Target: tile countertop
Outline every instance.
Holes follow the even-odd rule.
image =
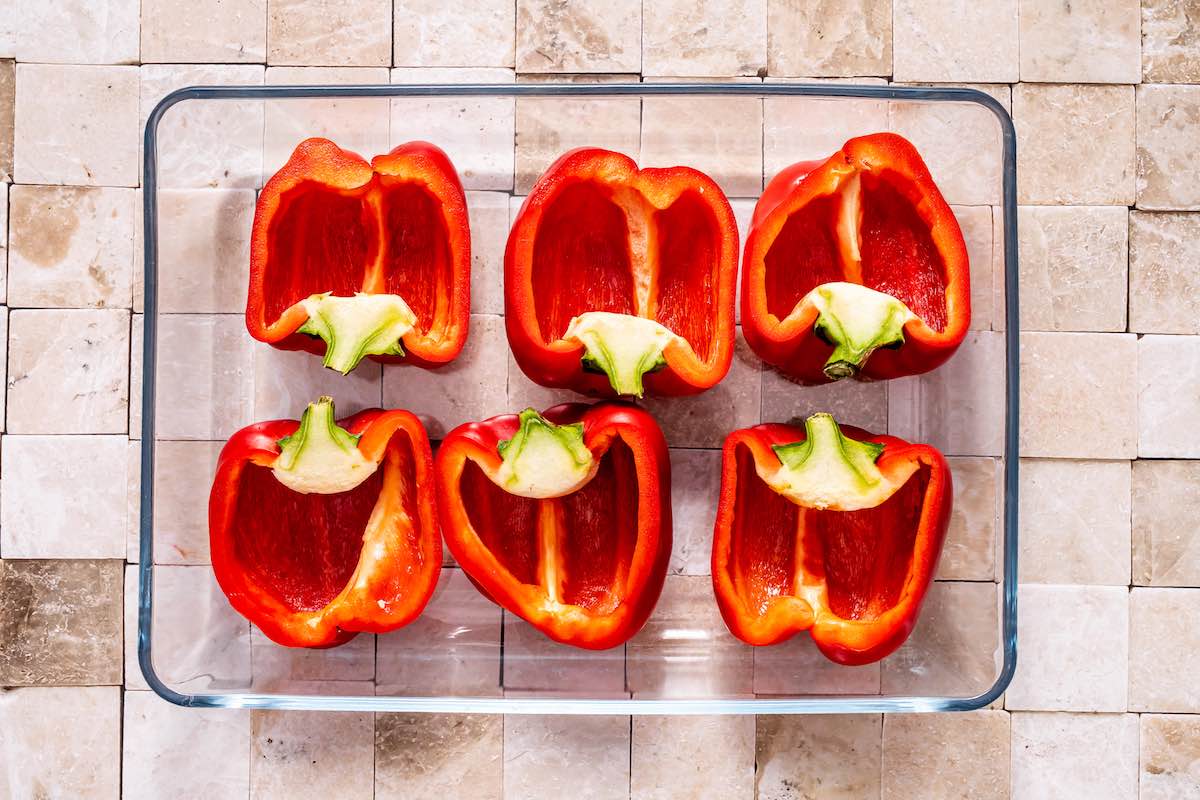
[[[474,0],[459,4],[421,0],[59,0],[10,4],[0,28],[0,339],[6,349],[0,513],[0,688],[0,770],[0,797],[300,797],[647,798],[1179,798],[1200,796],[1200,528],[1200,4],[1195,0],[979,0],[583,0]],[[150,695],[126,655],[134,634],[125,611],[137,584],[127,566],[138,485],[135,436],[140,382],[139,127],[156,100],[176,86],[199,83],[398,82],[637,79],[642,75],[756,80],[801,77],[977,85],[1011,107],[1018,134],[1022,303],[1021,658],[1003,707],[959,715],[687,718],[422,716],[185,710]],[[508,225],[507,188],[522,193],[563,143],[538,137],[537,117],[503,105],[475,110],[513,149],[465,166],[475,236],[500,243]],[[765,148],[726,149],[707,169],[730,178],[778,170],[771,142],[795,139],[795,116],[754,106],[715,114],[704,123],[736,143],[740,126],[763,127]],[[248,351],[217,312],[239,310],[241,286],[219,283],[215,294],[199,297],[184,284],[163,301],[198,314],[163,336],[206,337],[250,364],[294,355]],[[223,195],[176,196],[164,214],[250,216],[254,194],[214,173],[211,182]],[[218,376],[217,393],[236,403],[254,395],[268,417],[290,411],[296,386],[242,384],[256,373],[249,367]],[[970,131],[928,158],[952,202],[973,206],[979,181],[956,165],[954,151],[971,153]],[[665,97],[659,116],[632,114],[611,148],[654,147],[676,120]],[[245,253],[247,241],[171,241],[177,261],[214,268]],[[177,442],[178,481],[206,480],[213,444]],[[475,313],[499,312],[498,263],[479,263]],[[375,153],[388,132],[349,118],[343,144]],[[181,563],[204,562],[205,531],[182,526],[176,535]],[[886,417],[886,393],[866,386],[854,406],[865,422]],[[789,398],[766,372],[753,402],[790,414]],[[387,396],[388,378],[367,369],[347,391]],[[481,353],[500,353],[504,333],[493,323],[473,333]],[[990,241],[990,221],[959,214],[970,241]],[[688,543],[675,557],[705,559],[705,543]],[[918,136],[922,121],[892,120],[897,129]],[[462,401],[486,411],[497,398],[479,395]],[[493,361],[500,378],[520,374],[502,358]],[[266,147],[264,170],[286,157]],[[986,317],[993,299],[982,293],[975,306]],[[187,435],[220,438],[208,425]]]

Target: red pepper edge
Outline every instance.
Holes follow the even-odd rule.
[[[395,435],[407,435],[413,457],[413,480],[421,534],[422,559],[405,583],[403,596],[388,599],[377,594],[396,576],[405,575],[409,564],[374,564],[368,589],[351,588],[354,580],[326,607],[317,611],[296,611],[250,580],[238,562],[231,523],[235,511],[240,471],[249,463],[271,468],[281,452],[277,441],[297,431],[298,420],[276,420],[252,424],[233,434],[220,453],[209,501],[209,518],[211,561],[217,581],[233,607],[272,640],[285,646],[319,648],[341,645],[360,632],[384,633],[406,625],[422,613],[437,585],[443,557],[433,494],[428,488],[433,469],[432,452],[425,430],[416,416],[406,411],[369,409],[337,422],[342,428],[360,437],[357,448],[370,460],[382,460]],[[379,599],[389,600],[389,611],[378,606]],[[360,561],[354,577],[364,564]]]
[[[916,149],[903,137],[890,133],[877,133],[848,140],[841,150],[823,162],[799,162],[780,172],[766,187],[755,209],[745,248],[742,266],[741,316],[743,333],[752,349],[764,360],[806,383],[829,383],[822,370],[830,346],[818,339],[813,328],[818,311],[809,303],[799,316],[787,321],[776,319],[767,309],[765,282],[765,257],[787,217],[814,199],[833,191],[848,165],[860,169],[895,171],[918,188],[920,195],[919,212],[930,224],[932,239],[946,265],[947,324],[940,333],[921,320],[911,320],[904,326],[905,342],[900,348],[876,350],[863,366],[862,377],[880,380],[924,373],[941,365],[953,355],[967,334],[970,322],[970,292],[967,248],[957,221]]]
[[[886,445],[876,464],[885,475],[917,460],[930,470],[907,579],[898,603],[872,622],[839,619],[829,608],[814,609],[803,601],[776,603],[764,616],[753,614],[736,590],[730,564],[737,493],[737,447],[746,446],[757,464],[772,466],[779,464],[771,446],[805,440],[804,427],[771,423],[734,431],[727,436],[722,450],[722,475],[713,542],[711,570],[717,604],[729,630],[739,639],[751,645],[764,646],[785,641],[801,631],[809,630],[815,644],[828,659],[844,665],[861,665],[876,662],[896,650],[905,641],[916,624],[922,604],[937,567],[949,523],[952,505],[952,477],[944,456],[932,446],[908,443],[894,436],[878,435],[850,426],[842,426],[842,432],[850,438]],[[804,557],[798,550],[796,559]]]
[[[512,224],[505,252],[505,323],[512,354],[523,372],[539,385],[557,388],[570,388],[592,396],[614,397],[608,376],[583,371],[581,359],[585,350],[581,344],[562,340],[547,343],[542,337],[536,314],[532,276],[533,254],[537,233],[545,208],[563,188],[578,180],[593,180],[615,188],[632,188],[658,208],[665,208],[687,190],[696,190],[709,204],[722,234],[717,276],[714,345],[707,361],[702,361],[687,349],[673,343],[664,350],[665,368],[643,376],[647,393],[656,396],[685,396],[699,393],[719,383],[729,371],[733,356],[735,335],[735,304],[738,255],[738,230],[731,206],[719,185],[706,174],[688,166],[638,169],[635,160],[621,153],[595,148],[577,148],[562,155],[544,172],[526,198]]]
[[[253,338],[283,350],[302,350],[322,356],[326,347],[323,340],[295,332],[308,320],[306,312],[294,305],[272,323],[265,319],[264,285],[269,246],[269,228],[285,193],[306,181],[316,181],[334,190],[351,191],[360,188],[376,175],[401,176],[420,182],[439,200],[448,236],[452,263],[452,276],[445,318],[435,319],[431,330],[423,334],[415,331],[404,336],[405,356],[368,356],[378,362],[433,367],[451,361],[461,352],[467,337],[469,323],[471,259],[469,221],[465,194],[455,168],[445,152],[431,143],[420,141],[407,142],[367,162],[359,154],[343,149],[327,139],[316,137],[300,142],[285,165],[270,178],[261,190],[256,205],[250,245],[250,275],[246,309],[246,327]]]
[[[622,644],[642,628],[656,605],[666,577],[672,546],[672,533],[669,456],[665,439],[653,417],[635,406],[618,403],[581,404],[567,402],[544,411],[541,416],[557,425],[583,422],[584,444],[598,459],[606,453],[615,437],[620,437],[632,451],[638,482],[638,530],[622,603],[610,614],[590,617],[584,622],[563,619],[536,608],[544,594],[542,588],[520,583],[482,542],[470,522],[460,491],[461,474],[467,458],[495,470],[501,465],[497,444],[514,436],[519,427],[518,416],[511,413],[461,425],[449,433],[440,446],[435,460],[438,488],[437,495],[445,542],[455,559],[485,596],[510,612],[524,619],[554,641],[586,649],[603,650]]]

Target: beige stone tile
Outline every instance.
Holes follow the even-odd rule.
[[[904,800],[917,797],[961,797],[976,800],[1005,800],[1009,797],[1010,731],[1009,715],[1004,711],[984,710],[964,713],[942,714],[887,714],[883,723],[882,796],[885,800]]]
[[[1131,472],[1129,463],[1122,461],[1084,461],[1023,459],[1020,468],[1020,555],[1019,562],[1020,580],[1025,583],[1054,584],[1082,584],[1127,586],[1130,580],[1131,536]]]
[[[819,412],[832,413],[840,424],[852,425],[874,432],[886,432],[888,419],[888,405],[887,384],[883,382],[842,381],[818,386],[801,386],[773,369],[767,368],[762,371],[762,421],[767,422],[788,422],[800,426],[806,417]]]
[[[1020,84],[1013,91],[1013,116],[1017,131],[1018,201],[1031,204],[1132,205],[1135,193],[1135,141],[1134,88],[1129,86],[1057,85]]]
[[[250,711],[243,709],[200,709],[175,706],[148,692],[127,692],[124,705],[122,796],[134,800],[150,800],[167,796],[188,800],[221,800],[247,797],[249,792],[250,754]]]
[[[728,631],[713,600],[712,580],[706,575],[669,575],[655,610],[645,626],[627,645],[626,672],[627,686],[637,699],[680,697],[747,697],[753,693],[753,650],[735,639]]]
[[[992,206],[952,206],[967,248],[970,274],[971,319],[970,328],[974,330],[990,330],[993,325],[993,315],[1002,313],[1000,309],[994,309],[993,244],[995,232]]]
[[[134,314],[131,319],[130,334],[130,368],[129,372],[130,392],[128,432],[131,439],[141,440],[143,394],[142,390],[144,329],[144,314]]]
[[[15,117],[16,85],[15,61],[11,59],[0,59],[0,182],[12,181],[13,170],[13,156]]]
[[[1002,187],[1003,154],[1000,123],[989,108],[973,102],[949,103],[942,102],[892,101],[890,105],[890,129],[906,138],[914,145],[927,165],[940,191],[948,203],[966,205],[994,205],[1000,202]],[[969,86],[991,95],[1007,107],[1010,103],[1008,86],[973,85]],[[954,130],[955,136],[946,136],[946,130]]]
[[[514,66],[515,19],[516,13],[514,0],[473,0],[451,5],[435,0],[396,0],[394,7],[393,62],[395,66],[478,67],[510,67]]]
[[[1003,333],[989,331],[969,331],[958,351],[946,364],[927,374],[888,381],[888,431],[908,441],[930,443],[947,455],[1001,455],[1003,448],[1004,393],[1005,380],[1004,357],[1005,344]]]
[[[391,99],[391,142],[393,146],[412,140],[432,141],[447,152],[465,188],[477,190],[511,190],[514,177],[515,99],[511,97],[406,97]],[[457,83],[510,84],[515,81],[512,70],[496,68],[459,69],[435,68],[399,68],[391,71],[392,84]]]
[[[158,336],[155,435],[164,439],[224,440],[252,420],[253,400],[253,376],[252,359],[254,350],[266,346],[253,342],[245,332],[244,319],[239,315],[162,315],[158,321]]]
[[[155,566],[153,573],[152,659],[157,677],[174,690],[184,692],[247,691],[251,680],[251,644],[249,623],[232,608],[221,591],[209,566]],[[138,566],[128,565],[125,572],[124,607],[125,653],[125,683],[129,689],[149,689],[138,663]]]
[[[673,527],[673,542],[670,570],[671,574],[708,576],[711,569],[711,545],[716,512],[716,500],[720,487],[721,454],[715,450],[684,449],[672,448],[670,452],[672,482],[671,486]]]
[[[327,649],[293,648],[276,644],[252,624],[249,633],[250,649],[253,668],[253,687],[256,691],[305,694],[371,694],[375,670],[377,636],[361,633],[343,645]]]
[[[1140,716],[1140,767],[1139,800],[1177,800],[1200,794],[1200,772],[1196,769],[1200,761],[1200,720],[1196,716],[1144,714]]]
[[[1018,25],[1017,0],[997,0],[981,3],[964,0],[893,0],[894,79],[901,81],[941,81],[1016,82],[1018,78]]]
[[[703,0],[696,2],[681,0],[667,0],[643,5],[642,33],[642,72],[647,75],[668,76],[750,76],[764,74],[767,62],[767,0]]]
[[[0,22],[0,51],[22,62],[77,64],[125,64],[138,62],[139,5],[137,0],[106,0],[102,2],[86,2],[79,0],[67,0],[58,2],[20,2],[6,7],[4,17]]]
[[[763,137],[764,177],[768,181],[784,168],[800,161],[826,159],[839,150],[847,140],[857,135],[888,129],[888,101],[859,98],[826,98],[799,96],[766,96],[763,101]]]
[[[138,178],[138,71],[137,67],[67,66],[40,64],[19,64],[16,71],[15,158],[15,179],[21,183],[134,186]]]
[[[761,192],[763,171],[762,146],[762,101],[755,97],[713,97],[703,98],[656,96],[642,100],[642,130],[639,162],[641,167],[666,167],[684,165],[700,170],[714,179],[728,196],[753,197]]]
[[[655,417],[671,446],[719,448],[728,432],[756,424],[759,420],[761,404],[761,364],[738,332],[731,369],[721,383],[699,395],[683,398],[645,398],[644,405]]]
[[[472,192],[467,192],[467,202],[471,236],[471,311],[476,314],[504,314],[503,278],[503,265],[509,227],[509,195],[498,192]]]
[[[250,238],[255,206],[255,196],[253,190],[179,189],[161,191],[158,195],[159,229],[158,273],[159,313],[244,313],[248,281]]]
[[[284,165],[297,145],[309,137],[323,137],[334,141],[339,147],[356,153],[368,160],[389,150],[389,100],[385,98],[308,98],[271,100],[265,103],[265,118],[263,163],[264,181]],[[389,76],[387,68],[355,67],[271,67],[266,70],[266,84],[332,85],[388,83]]]
[[[125,497],[127,444],[123,436],[9,436],[4,439],[5,475],[0,507],[0,551],[7,558],[124,558],[127,503]]]
[[[532,694],[540,697],[548,695],[598,697],[627,699],[625,646],[620,646],[604,651],[590,651],[554,642],[528,623],[506,611],[503,615],[503,667],[502,676],[505,694],[516,696]]]
[[[998,534],[1001,529],[1002,463],[999,459],[980,457],[953,457],[948,459],[953,481],[952,514],[936,577],[941,580],[959,580],[990,581],[996,578],[996,551]]]
[[[469,336],[462,352],[454,361],[436,370],[426,370],[413,367],[390,367],[384,371],[383,394],[385,407],[408,409],[419,416],[431,438],[440,438],[462,422],[482,420],[506,411],[506,388],[507,374],[505,356],[507,348],[502,317],[487,315],[471,315]]]
[[[1140,347],[1133,335],[1089,333],[1031,333],[1021,333],[1021,407],[1023,411],[1020,441],[1021,455],[1060,458],[1128,459],[1135,455],[1137,446],[1135,378]]]
[[[1094,800],[1127,800],[1137,795],[1138,765],[1138,717],[1132,714],[1015,713],[1011,717],[1011,789],[1013,798],[1090,798]]]
[[[422,714],[377,714],[375,721],[375,796],[381,800],[442,800],[455,795],[486,800],[500,800],[503,788],[504,746],[504,717],[496,715]]]
[[[7,414],[7,431],[14,433],[126,433],[127,423],[130,313],[124,310],[17,310],[10,313]]]
[[[1007,267],[1005,260],[1005,212],[999,207],[993,207],[992,289],[993,293],[992,303],[993,313],[991,328],[1002,332],[1006,329],[1007,309],[1005,286]]]
[[[1140,20],[1141,12],[1138,0],[1086,0],[1062,4],[1039,2],[1035,0],[1019,0],[1020,78],[1025,82],[1138,83],[1141,78]]]
[[[801,633],[784,642],[769,647],[753,647],[754,675],[754,693],[759,696],[781,695],[786,696],[806,695],[879,694],[880,689],[881,671],[879,662],[861,666],[851,667],[832,662],[821,653],[808,635]]]
[[[119,685],[122,679],[121,650],[122,613],[121,609],[122,563],[116,560],[0,560],[0,686],[52,685]]]
[[[756,729],[755,718],[750,715],[727,715],[723,716],[638,716],[633,718],[631,757],[630,800],[672,800],[679,798],[722,800],[748,799],[754,797],[754,771]],[[719,757],[704,758],[702,754],[719,754]]]
[[[1200,210],[1200,167],[1195,160],[1196,138],[1195,133],[1200,121],[1200,86],[1143,85],[1136,89],[1137,123],[1137,206],[1146,209],[1177,209]]]
[[[1130,594],[1129,709],[1133,711],[1200,713],[1200,688],[1194,679],[1195,654],[1200,646],[1200,588],[1134,588]]]
[[[527,193],[545,169],[562,154],[576,147],[589,146],[615,150],[636,158],[640,145],[641,103],[636,97],[527,97],[516,100],[515,190],[519,194]]]
[[[814,77],[869,76],[889,76],[892,70],[892,9],[889,0],[859,0],[849,5],[828,0],[767,0],[767,40],[768,72],[774,76],[784,75]]]
[[[1195,388],[1200,385],[1200,336],[1142,336],[1137,341],[1137,455],[1143,458],[1200,458],[1200,393]]]
[[[57,797],[118,797],[120,789],[121,692],[119,687],[45,687],[17,689],[0,694],[0,794],[10,798]]]
[[[1133,463],[1132,474],[1133,583],[1140,585],[1181,586],[1200,586],[1200,537],[1195,536],[1195,520],[1200,518],[1200,461],[1141,460]]]
[[[1127,703],[1127,690],[1130,674],[1129,594],[1126,587],[1021,585],[1018,596],[1018,605],[1033,612],[1022,615],[1020,638],[1020,667],[1006,693],[1005,707],[1012,710],[1096,711],[1124,711]]]
[[[307,404],[315,401],[322,396],[332,396],[337,404],[336,409],[339,419],[365,409],[382,407],[383,367],[379,364],[365,359],[348,377],[323,367],[319,356],[300,351],[284,351],[256,343],[253,352],[253,418],[257,420],[278,419],[299,419]]]
[[[538,716],[512,715],[504,718],[503,780],[505,797],[562,797],[570,795],[598,800],[629,798],[630,756],[630,718],[625,716]],[[547,747],[548,742],[554,742],[555,747]]]
[[[27,307],[129,307],[132,299],[133,247],[133,218],[136,214],[134,190],[121,188],[76,187],[17,185],[10,192],[12,230],[8,298],[12,305]]]
[[[440,577],[438,587],[422,615],[404,628],[379,638],[376,658],[378,694],[452,696],[500,696],[502,610],[481,594],[460,568],[444,568]]]
[[[1128,277],[1128,210],[1124,207],[1081,207],[1021,206],[1018,214],[1022,330],[1079,331],[1124,331]]]
[[[524,73],[638,73],[641,67],[642,4],[636,0],[620,0],[603,3],[592,0],[568,5],[550,0],[517,0],[516,69]]]
[[[1160,83],[1200,83],[1200,51],[1195,47],[1200,38],[1200,16],[1195,13],[1194,0],[1142,0],[1141,41],[1143,81]]]
[[[1139,333],[1163,333],[1200,334],[1200,275],[1190,267],[1200,255],[1200,214],[1180,213],[1153,213],[1133,211],[1129,219],[1129,329]]]
[[[267,0],[141,0],[141,60],[146,63],[167,61],[232,63],[239,62],[263,62],[266,56]]]
[[[391,34],[390,27],[392,7],[390,0],[318,0],[314,3],[303,0],[269,0],[267,21],[267,63],[274,65],[326,66],[391,66]]]
[[[369,800],[374,797],[373,760],[374,732],[374,715],[368,712],[266,711],[251,711],[250,793],[254,798],[321,796]]]
[[[535,383],[522,372],[510,351],[508,356],[507,377],[507,388],[508,410],[515,412],[531,407],[541,411],[563,402],[586,402],[590,398],[566,389],[554,389],[541,386]]]
[[[264,116],[264,103],[259,100],[185,100],[175,105],[162,117],[157,130],[157,184],[159,188],[255,188],[261,184]],[[266,70],[260,65],[147,64],[141,67],[140,133],[158,102],[176,89],[199,85],[262,85]],[[160,244],[166,244],[166,238],[160,235]]]
[[[800,797],[818,797],[833,800],[863,800],[880,797],[882,721],[881,715],[832,715],[758,716],[756,726],[756,796],[762,800],[789,800]]]
[[[0,304],[7,304],[7,296],[8,244],[8,220],[9,184],[3,181],[2,169],[0,169]]]
[[[518,73],[515,80],[519,84],[556,84],[560,83],[571,84],[637,83],[642,80],[642,75],[638,73]]]
[[[127,444],[126,467],[126,548],[125,559],[132,565],[140,562],[140,514],[141,500],[140,496],[141,482],[141,442],[130,439]],[[206,475],[203,482],[207,483],[208,475]],[[207,516],[207,508],[203,516]]]
[[[980,694],[991,687],[999,673],[1001,657],[999,638],[998,597],[996,585],[988,582],[937,582],[932,583],[925,598],[918,622],[908,640],[893,654],[881,662],[881,686],[883,695],[951,696],[966,697]]]

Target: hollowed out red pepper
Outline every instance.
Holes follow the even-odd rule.
[[[720,496],[713,543],[712,572],[715,593],[723,617],[734,636],[752,645],[773,645],[808,629],[817,647],[831,660],[853,666],[877,661],[898,648],[912,630],[941,552],[951,510],[951,476],[943,456],[934,448],[838,425],[827,413],[807,419],[804,429],[782,424],[765,424],[731,433],[724,444]]]
[[[733,354],[738,235],[733,213],[721,189],[709,176],[688,167],[638,169],[634,161],[621,153],[585,148],[566,153],[543,174],[526,199],[510,231],[505,260],[506,325],[511,349],[520,368],[536,383],[602,396],[691,395],[717,384],[728,371]]]
[[[253,424],[237,432],[222,449],[210,496],[209,519],[212,564],[219,583],[232,605],[274,641],[287,646],[326,647],[346,642],[359,632],[383,633],[403,626],[419,616],[436,586],[442,559],[432,488],[432,457],[426,434],[417,418],[406,411],[367,410],[335,424],[332,400],[324,398],[308,407],[301,421],[281,420]]]
[[[245,321],[252,337],[280,348],[323,354],[325,366],[347,373],[364,357],[429,366],[448,362],[461,351],[467,335],[469,311],[470,241],[465,195],[455,169],[442,150],[423,141],[404,144],[369,162],[323,138],[302,141],[286,164],[266,184],[259,195],[252,232],[250,279]]]
[[[824,162],[801,162],[782,171],[770,182],[757,204],[745,248],[742,270],[742,326],[748,343],[761,358],[799,381],[816,384],[853,376],[884,379],[926,372],[945,362],[963,341],[970,323],[969,269],[966,247],[956,219],[915,148],[905,139],[892,133],[878,133],[849,140],[840,151]]]
[[[666,442],[652,417],[635,407],[618,404],[566,404],[539,414],[532,410],[460,426],[446,437],[437,454],[438,496],[445,540],[454,558],[483,593],[554,640],[582,648],[605,649],[624,643],[644,625],[662,590],[671,550],[670,474]]]

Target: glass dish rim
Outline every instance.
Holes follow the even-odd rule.
[[[139,666],[150,690],[167,701],[183,707],[404,712],[520,714],[610,714],[701,715],[724,714],[804,714],[963,711],[985,708],[1003,694],[1015,674],[1017,649],[1017,532],[1019,400],[1019,341],[1016,164],[1016,134],[1010,113],[993,96],[974,88],[816,83],[730,83],[704,81],[691,83],[372,84],[327,86],[297,85],[190,86],[173,91],[161,99],[149,115],[144,129],[143,174],[144,256],[143,377],[139,534],[137,655]],[[991,111],[1000,125],[1002,144],[1002,194],[1005,279],[1005,423],[1003,451],[1003,567],[1001,622],[1002,666],[991,688],[972,697],[846,695],[783,699],[757,698],[723,699],[611,699],[508,697],[333,696],[245,693],[188,694],[175,691],[160,679],[152,664],[154,427],[155,413],[157,326],[157,129],[166,112],[181,101],[197,99],[251,99],[458,96],[526,97],[535,96],[644,96],[649,95],[707,95],[794,96],[975,103]]]

